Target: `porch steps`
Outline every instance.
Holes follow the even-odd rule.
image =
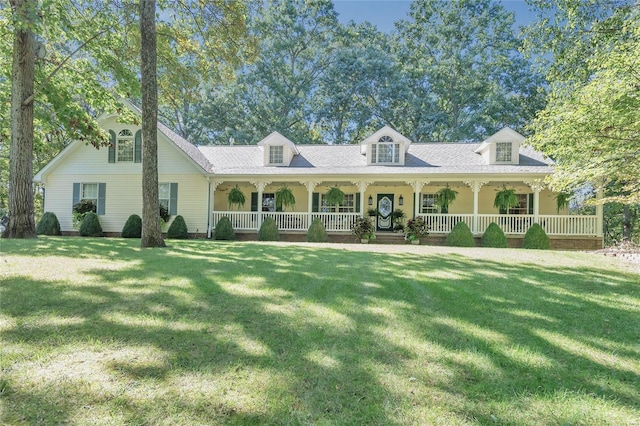
[[[403,233],[389,232],[378,232],[375,239],[369,242],[375,244],[406,244],[407,242],[405,238]]]

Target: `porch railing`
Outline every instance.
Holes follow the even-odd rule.
[[[518,215],[482,214],[475,216],[471,214],[421,214],[429,228],[431,234],[448,234],[458,222],[465,222],[475,234],[482,234],[491,222],[496,222],[506,234],[517,235],[524,235],[535,220],[534,215]],[[361,216],[360,213],[316,213],[298,212],[262,212],[262,218],[270,217],[274,219],[278,225],[278,229],[282,231],[291,231],[306,232],[310,224],[309,219],[319,218],[324,225],[327,232],[349,232],[356,218]],[[567,215],[538,215],[538,222],[545,230],[548,235],[598,236],[597,227],[597,216]],[[226,216],[230,218],[233,228],[238,231],[258,231],[258,212],[219,211],[213,213],[213,225],[217,224],[221,217]]]

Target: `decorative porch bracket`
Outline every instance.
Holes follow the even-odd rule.
[[[479,209],[479,192],[482,186],[488,184],[488,181],[478,180],[471,181],[464,181],[463,183],[470,187],[473,193],[473,227],[472,232],[475,234],[479,233],[478,219]]]
[[[534,223],[539,223],[539,195],[541,191],[544,187],[544,183],[542,179],[536,179],[528,181],[522,181],[530,187],[533,192],[534,196],[533,201]]]
[[[424,186],[428,185],[431,181],[406,181],[407,184],[413,188],[414,192],[414,212],[413,217],[417,217],[420,212],[420,194]]]
[[[360,207],[359,205],[361,216],[364,217],[365,215],[364,209],[365,203],[364,194],[369,185],[373,183],[372,181],[352,181],[351,183],[357,187],[359,191],[360,195]]]
[[[272,182],[270,181],[250,181],[251,184],[255,186],[258,192],[258,201],[257,224],[257,229],[259,230],[261,226],[262,222],[262,202],[263,192],[266,187]]]

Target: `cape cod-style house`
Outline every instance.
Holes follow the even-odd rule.
[[[602,209],[598,207],[595,215],[571,215],[565,210],[558,211],[555,193],[545,187],[544,178],[553,172],[553,162],[531,148],[523,146],[524,137],[507,127],[479,143],[416,143],[389,127],[383,127],[357,145],[316,145],[298,144],[277,132],[271,133],[256,145],[195,146],[160,123],[158,127],[158,160],[160,201],[174,218],[178,213],[184,217],[190,233],[202,237],[210,237],[215,225],[223,215],[230,218],[236,232],[246,238],[255,238],[262,221],[267,217],[275,218],[282,236],[303,238],[313,218],[321,217],[331,238],[337,241],[351,241],[350,229],[355,217],[366,216],[369,209],[379,209],[375,218],[377,234],[394,231],[390,213],[401,208],[408,218],[423,216],[431,229],[427,242],[438,244],[457,222],[464,221],[476,236],[480,236],[491,222],[497,223],[509,237],[511,245],[518,246],[528,228],[534,223],[541,224],[551,239],[552,248],[589,249],[602,247]],[[97,149],[80,141],[72,143],[35,175],[35,179],[45,190],[44,210],[55,212],[64,232],[72,233],[72,205],[88,198],[95,203],[102,227],[107,235],[119,235],[128,216],[142,212],[141,179],[141,127],[119,122],[116,113],[101,116],[98,123],[112,136],[110,148]],[[495,193],[504,187],[516,189],[519,206],[501,213],[494,205]],[[283,211],[276,209],[275,194],[284,184],[293,191],[297,203]],[[446,185],[459,193],[445,212],[438,206],[436,192]],[[247,203],[239,208],[230,208],[227,198],[228,191],[236,186],[247,196]],[[326,192],[335,185],[345,193],[344,203],[338,206],[329,205],[324,199]]]

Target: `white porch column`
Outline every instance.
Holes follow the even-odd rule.
[[[473,180],[475,181],[464,181],[465,184],[470,187],[473,193],[473,220],[472,233],[476,234],[480,233],[479,228],[478,218],[479,210],[479,192],[482,186],[483,186],[489,182],[486,181]]]
[[[603,228],[604,206],[602,203],[598,202],[596,204],[596,234],[599,238],[603,236]],[[602,199],[604,194],[603,188],[601,187],[596,189],[596,200],[598,201]]]
[[[310,227],[312,220],[312,202],[313,192],[316,186],[317,186],[322,182],[318,181],[301,181],[300,183],[304,185],[307,189],[308,193],[308,205],[307,209],[308,217],[308,224]]]
[[[533,207],[534,219],[534,223],[539,223],[539,195],[544,185],[543,181],[539,179],[531,181],[525,181],[524,183],[528,185],[532,190],[534,195],[533,200],[534,205]]]
[[[260,229],[262,222],[262,214],[263,216],[262,208],[262,204],[263,192],[266,186],[270,184],[270,181],[251,181],[250,183],[255,186],[258,192],[257,221],[257,227],[256,232]]]
[[[414,207],[413,218],[417,217],[420,212],[420,203],[421,205],[420,194],[423,187],[429,184],[429,181],[407,181],[406,183],[412,187],[414,191]]]
[[[353,184],[358,188],[360,196],[360,203],[359,207],[361,215],[361,217],[365,217],[365,211],[364,213],[365,206],[365,202],[364,195],[368,186],[373,182],[370,181],[352,181]]]
[[[215,226],[213,214],[214,214],[214,204],[215,206],[214,199],[216,188],[223,182],[218,180],[211,180],[208,178],[210,190],[209,197],[209,204],[208,206],[209,212],[208,216],[210,221],[208,230],[207,231],[207,238],[212,238],[212,230]]]

